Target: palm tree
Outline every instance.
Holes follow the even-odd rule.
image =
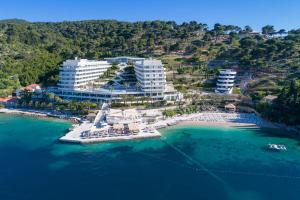
[[[141,98],[142,104],[146,101],[147,101],[147,97],[146,96],[142,96]]]
[[[122,94],[121,97],[122,100],[125,107],[126,103],[127,95],[126,94]]]
[[[153,106],[153,93],[152,89],[153,85],[153,81],[152,79],[150,83],[151,85],[150,92],[151,102],[151,106]]]
[[[141,86],[139,82],[136,82],[135,87],[138,92],[141,88]],[[139,98],[137,96],[136,101],[137,105],[138,104]]]
[[[145,101],[146,99],[146,101],[149,106],[149,101],[151,103],[152,101],[152,100],[151,96],[146,96]],[[153,104],[151,104],[151,105],[152,105]]]
[[[32,93],[31,92],[27,90],[23,90],[20,95],[22,97],[20,98],[27,102],[29,102],[32,98]]]
[[[125,89],[124,102],[125,105],[126,103],[127,98],[128,100],[127,92],[127,88],[128,90],[129,84],[126,82],[124,82],[123,85]]]
[[[110,85],[109,87],[110,95],[111,93],[110,103],[112,103],[113,93],[114,87]]]
[[[134,96],[130,95],[127,95],[127,101],[128,101],[130,106],[131,106],[131,102],[134,101]]]
[[[55,96],[53,93],[46,93],[45,95],[47,99],[47,100],[52,101],[54,100]]]
[[[34,103],[31,99],[28,103],[28,107],[33,107]],[[26,101],[24,101],[25,103],[26,103]],[[25,105],[26,105],[26,104],[25,104]]]
[[[34,103],[34,107],[37,108],[39,108],[40,104],[39,101],[35,101]]]
[[[48,103],[46,107],[48,108],[46,109],[50,109],[53,110],[53,103]]]

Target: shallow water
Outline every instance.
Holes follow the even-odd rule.
[[[156,139],[88,145],[74,145],[58,143],[57,139],[67,131],[71,124],[67,122],[48,120],[40,120],[29,117],[13,115],[0,115],[0,200],[16,199],[20,200],[61,199],[180,199],[255,199],[299,199],[300,191],[300,149],[299,142],[292,139],[280,137],[281,131],[268,129],[255,129],[220,127],[202,127],[188,126],[174,127],[162,130],[164,136],[160,139]],[[269,143],[279,143],[287,145],[288,151],[279,153],[265,151],[263,147]]]

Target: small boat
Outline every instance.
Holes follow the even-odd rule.
[[[285,151],[288,149],[284,146],[286,145],[278,144],[268,144],[268,146],[267,146],[269,150],[276,151]]]

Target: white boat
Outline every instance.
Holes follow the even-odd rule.
[[[285,151],[288,149],[284,146],[286,145],[278,144],[268,144],[268,148],[269,150],[280,151]]]

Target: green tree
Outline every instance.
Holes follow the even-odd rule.
[[[262,34],[266,35],[271,36],[276,33],[275,28],[274,30],[274,26],[270,25],[265,25],[267,26],[262,27]]]

